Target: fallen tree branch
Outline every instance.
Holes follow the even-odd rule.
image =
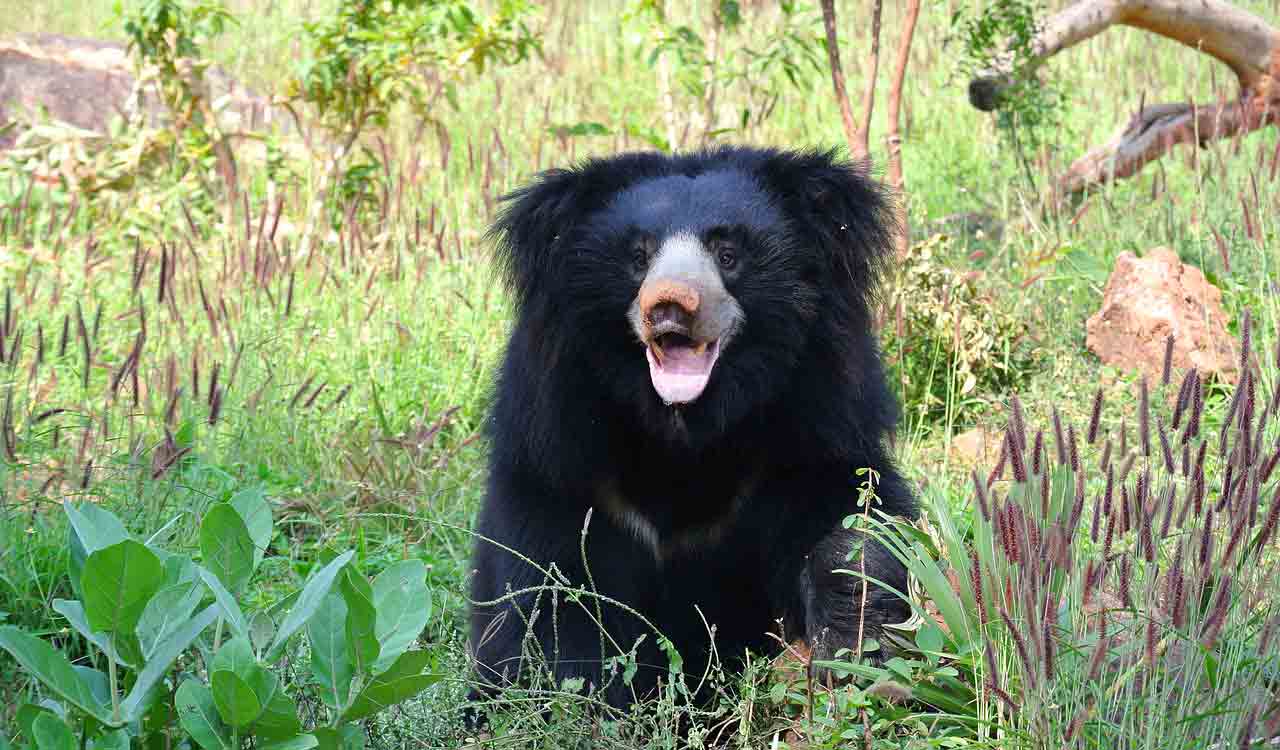
[[[1015,70],[1013,60],[1006,54],[994,68],[977,74],[968,84],[969,101],[983,112],[999,108],[1010,88],[1054,54],[1097,35],[1112,25],[1129,25],[1169,38],[1216,58],[1235,73],[1241,90],[1237,100],[1213,106],[1180,103],[1144,107],[1106,144],[1096,147],[1072,164],[1054,188],[1059,195],[1078,193],[1094,185],[1130,177],[1180,143],[1203,146],[1213,140],[1245,133],[1276,123],[1280,110],[1280,30],[1259,17],[1223,0],[1083,0],[1050,17],[1034,38],[1032,57]]]

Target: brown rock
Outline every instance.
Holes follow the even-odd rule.
[[[24,34],[0,42],[0,149],[12,146],[17,134],[15,128],[3,129],[6,125],[46,112],[50,118],[99,134],[106,133],[108,124],[116,114],[130,116],[141,112],[151,118],[163,117],[163,108],[153,96],[133,97],[135,78],[126,47],[119,43],[49,34]],[[269,108],[268,100],[245,88],[216,66],[204,72],[211,102],[221,100],[227,103],[218,116],[224,131],[257,129],[262,126]]]
[[[1140,258],[1128,252],[1121,253],[1105,288],[1101,309],[1087,320],[1087,347],[1105,363],[1142,372],[1154,386],[1161,378],[1167,337],[1174,336],[1173,369],[1174,373],[1194,367],[1204,376],[1213,375],[1227,382],[1235,382],[1238,376],[1238,344],[1228,332],[1221,304],[1221,291],[1208,282],[1199,268],[1182,263],[1172,250],[1159,246]],[[1171,374],[1175,386],[1180,376]]]
[[[975,427],[953,437],[951,441],[951,453],[963,466],[993,466],[998,458],[1003,433],[981,427]]]

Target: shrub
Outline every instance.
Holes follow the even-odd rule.
[[[1195,369],[1150,389],[1143,380],[1138,397],[1137,432],[1108,430],[1102,390],[1094,398],[1089,424],[1079,430],[1054,413],[1051,426],[1033,432],[1015,396],[998,465],[988,477],[973,473],[975,514],[967,527],[954,525],[945,499],[934,496],[930,509],[937,551],[914,528],[880,522],[876,533],[910,569],[938,611],[948,644],[983,643],[979,664],[956,650],[956,663],[969,665],[978,693],[966,710],[978,735],[1041,747],[1120,747],[1145,737],[1156,747],[1252,747],[1280,734],[1280,608],[1275,599],[1280,491],[1280,440],[1275,419],[1280,408],[1280,349],[1271,362],[1250,354],[1251,325],[1247,313],[1242,326],[1241,378],[1220,421],[1206,406],[1205,386]]]
[[[75,665],[48,641],[12,626],[0,626],[0,644],[48,697],[18,709],[19,746],[49,750],[123,750],[136,742],[145,747],[168,747],[174,736],[186,736],[203,750],[228,750],[250,746],[274,750],[363,748],[364,738],[357,721],[414,696],[442,677],[430,671],[434,660],[428,651],[411,649],[432,613],[424,563],[413,559],[391,564],[371,581],[359,569],[351,550],[317,565],[301,589],[255,610],[245,611],[239,602],[264,598],[254,591],[254,575],[274,534],[271,510],[262,490],[250,488],[210,507],[198,526],[199,561],[159,545],[169,526],[144,541],[129,536],[119,518],[91,503],[63,505],[68,519],[68,575],[77,599],[53,599],[52,606],[89,645],[96,666]],[[294,653],[309,654],[307,683],[287,683],[278,665]],[[303,726],[297,699],[313,706],[311,726]]]
[[[884,347],[901,387],[900,397],[907,410],[920,420],[963,418],[986,406],[997,395],[1020,385],[1037,367],[1042,352],[1032,334],[1033,311],[1011,287],[1000,287],[977,271],[963,271],[948,265],[944,259],[952,249],[952,241],[946,235],[936,235],[912,246],[894,278],[888,279],[886,307],[891,318],[884,331]]]

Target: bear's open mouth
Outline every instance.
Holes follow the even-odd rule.
[[[719,339],[709,342],[699,341],[676,332],[667,332],[650,339],[646,349],[652,384],[659,395],[667,404],[681,404],[690,402],[699,397],[705,388],[718,356],[720,343]]]

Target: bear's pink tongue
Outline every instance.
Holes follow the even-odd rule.
[[[695,400],[704,390],[718,355],[718,341],[708,344],[694,345],[691,340],[665,342],[663,346],[653,343],[646,350],[652,383],[659,396],[668,404],[683,404]]]

